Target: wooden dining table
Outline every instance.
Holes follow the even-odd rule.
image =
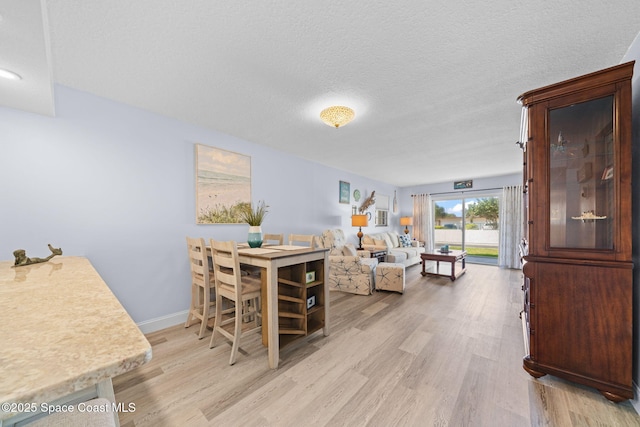
[[[152,356],[151,345],[88,260],[84,257],[60,256],[47,262],[22,266],[14,266],[14,261],[0,261],[0,426],[7,426],[36,415],[44,410],[65,408],[69,402],[90,399],[97,396],[106,398],[117,407],[111,378],[131,370],[149,361]],[[117,409],[114,422],[119,426]],[[125,408],[131,402],[122,402]]]
[[[279,332],[278,299],[278,270],[281,268],[316,261],[322,260],[324,271],[322,277],[325,278],[323,285],[324,299],[324,325],[322,329],[324,336],[329,336],[330,332],[329,311],[329,285],[328,280],[329,274],[328,249],[288,245],[266,245],[260,248],[252,248],[239,243],[238,248],[239,263],[242,264],[261,268],[263,295],[266,295],[266,317],[263,312],[263,321],[267,327],[266,338],[268,349],[268,359],[269,367],[273,369],[278,368],[280,351]]]

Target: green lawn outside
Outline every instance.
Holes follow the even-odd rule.
[[[498,257],[498,248],[476,247],[467,246],[465,250],[469,256],[482,256],[496,258]],[[450,245],[450,250],[461,250],[461,246]]]

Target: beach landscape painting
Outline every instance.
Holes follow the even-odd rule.
[[[245,155],[200,144],[196,144],[196,224],[224,224],[242,223],[239,214],[243,207],[251,204],[251,157]]]

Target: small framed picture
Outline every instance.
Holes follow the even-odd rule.
[[[307,284],[311,283],[315,281],[315,271],[310,271],[306,273],[306,282]]]
[[[472,180],[467,180],[463,181],[458,181],[454,182],[454,189],[467,189],[472,188],[473,182]]]
[[[309,309],[316,305],[316,299],[315,295],[312,295],[307,298],[307,309]]]
[[[343,181],[339,181],[339,203],[348,204],[350,203],[350,183],[348,182]]]

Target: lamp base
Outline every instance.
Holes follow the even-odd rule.
[[[359,239],[359,245],[358,249],[362,250],[363,249],[362,244],[362,240],[363,234],[360,226],[358,234],[357,235]]]
[[[404,234],[405,232],[405,234],[409,234],[409,231],[408,226],[405,226]]]

